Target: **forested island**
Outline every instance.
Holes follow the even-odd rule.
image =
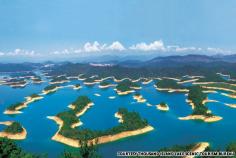
[[[162,102],[161,103],[157,105],[157,109],[158,109],[162,111],[169,111],[169,106],[166,104],[168,103]]]
[[[0,124],[3,124],[7,126],[1,133],[0,131],[0,137],[6,137],[10,139],[14,139],[18,140],[25,139],[27,134],[26,130],[25,130],[19,122],[15,122],[8,121],[4,122],[0,122]]]
[[[156,89],[160,91],[175,92],[188,92],[188,89],[184,86],[182,84],[178,84],[176,80],[170,79],[163,79],[158,81],[157,81],[155,85]]]
[[[43,93],[43,94],[47,94],[52,93],[56,91],[57,91],[60,86],[56,85],[48,85],[48,86],[44,88]]]
[[[73,89],[76,90],[81,89],[83,87],[79,84],[75,84],[74,86],[73,84]]]
[[[184,120],[189,120],[193,119],[202,120],[206,122],[214,122],[218,121],[222,119],[222,117],[213,115],[209,109],[204,104],[205,100],[207,100],[207,95],[205,94],[200,86],[193,86],[189,88],[188,99],[188,101],[192,106],[193,111],[191,115],[184,117],[179,117],[179,119]]]
[[[107,81],[102,81],[101,83],[100,81],[99,88],[107,88],[112,87],[117,85],[111,83]]]
[[[124,95],[129,94],[134,92],[134,89],[140,89],[140,86],[136,83],[132,82],[129,80],[124,80],[120,82],[119,82],[117,86],[116,85],[116,90],[119,95]]]
[[[69,81],[66,76],[60,76],[58,77],[59,76],[52,78],[52,81],[51,79],[50,84],[61,84],[66,82],[70,82]]]
[[[78,124],[79,120],[78,117],[79,116],[78,113],[81,113],[85,108],[86,110],[86,106],[84,106],[88,101],[84,96],[83,99],[77,100],[76,103],[72,103],[72,105],[78,105],[76,106],[71,106],[71,110],[64,112],[60,113],[55,117],[50,117],[48,118],[52,119],[57,122],[60,126],[58,132],[54,135],[52,139],[71,146],[78,147],[80,146],[79,141],[88,141],[92,143],[98,142],[97,143],[99,144],[117,140],[125,137],[132,136],[148,132],[154,129],[150,125],[149,126],[147,120],[141,118],[139,114],[135,112],[128,112],[127,109],[121,108],[118,110],[117,115],[119,115],[122,120],[118,126],[102,131],[93,130],[81,128],[80,129],[76,129],[73,125],[74,124]],[[82,124],[80,123],[79,123],[80,126]]]

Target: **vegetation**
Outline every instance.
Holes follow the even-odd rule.
[[[87,141],[80,141],[81,146],[79,150],[74,152],[71,152],[65,151],[61,154],[61,158],[100,158],[102,157],[98,154],[97,150],[97,148],[96,144],[90,144],[89,146]]]
[[[195,115],[199,115],[212,116],[212,114],[208,112],[208,108],[204,105],[203,106],[203,102],[207,97],[207,95],[206,94],[202,92],[202,88],[199,86],[193,86],[189,88],[189,90],[188,99],[192,101],[194,105],[193,113],[191,114]]]
[[[123,108],[118,109],[118,113],[122,115],[123,119],[123,122],[119,124],[119,125],[109,129],[103,131],[86,129],[80,128],[82,129],[75,129],[71,128],[72,123],[78,122],[78,120],[75,115],[75,112],[72,111],[61,113],[58,115],[64,122],[64,124],[59,133],[66,137],[68,137],[74,139],[82,140],[84,141],[96,138],[102,136],[108,135],[112,135],[125,131],[137,130],[138,129],[143,128],[148,125],[148,124],[147,120],[141,118],[139,114],[135,112],[128,112],[127,109]]]
[[[125,80],[123,81],[118,83],[118,85],[116,87],[117,90],[123,92],[132,90],[133,87],[138,87],[140,86],[136,83],[132,82],[129,80]]]
[[[209,73],[211,74],[206,74],[204,78],[200,78],[197,82],[225,82],[226,80],[221,77],[222,76],[215,74],[217,73]]]
[[[179,84],[174,80],[170,79],[163,79],[159,81],[156,83],[156,86],[159,88],[163,88],[178,89],[184,89],[185,87],[183,85]]]
[[[52,90],[58,87],[57,85],[50,85],[46,87],[43,89],[46,91]]]
[[[68,80],[66,77],[67,76],[62,76],[58,77],[54,77],[51,81],[52,82],[58,82]]]
[[[33,93],[35,94],[30,95],[31,98],[35,98],[40,97],[40,95]]]
[[[236,86],[228,84],[229,83],[211,83],[213,84],[208,84],[205,86],[210,87],[214,87],[223,88],[230,89],[236,91]]]
[[[15,142],[9,139],[5,138],[0,138],[0,157],[3,158],[45,158],[48,156],[41,154],[43,155],[36,155],[29,153],[28,153],[23,150],[18,146],[17,145]]]
[[[75,84],[74,86],[77,88],[81,86],[80,84]]]
[[[91,100],[86,96],[79,96],[73,103],[72,101],[72,105],[76,106],[75,107],[74,111],[79,112],[85,108],[90,102],[91,104]]]
[[[103,81],[101,82],[100,83],[101,86],[106,86],[110,84],[110,83],[106,81]]]
[[[13,104],[8,107],[7,106],[7,110],[13,111],[17,109],[16,108],[23,105],[25,103],[20,102],[19,103]]]
[[[9,126],[7,126],[4,130],[4,132],[15,134],[20,133],[24,130],[23,129],[20,123],[16,122],[14,122]]]
[[[159,105],[162,107],[167,107],[167,104],[165,102],[161,102]]]

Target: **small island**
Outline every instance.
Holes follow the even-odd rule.
[[[23,113],[20,111],[19,110],[24,108],[28,106],[23,102],[19,102],[19,103],[12,104],[9,106],[7,108],[4,112],[4,114],[12,115],[17,114]]]
[[[46,87],[45,87],[42,93],[43,94],[45,95],[48,94],[52,93],[58,90],[59,86],[55,85],[50,85]]]
[[[120,82],[119,82],[115,89],[119,96],[120,95],[125,95],[135,92],[134,89],[135,86],[137,90],[139,86],[137,83],[132,82],[129,80],[125,80]]]
[[[138,103],[142,103],[146,102],[146,98],[145,100],[142,95],[139,93],[135,93],[135,96],[134,94],[133,99],[137,101]]]
[[[39,76],[32,78],[33,85],[34,84],[39,84],[43,83],[43,81],[40,76]]]
[[[124,138],[141,134],[152,131],[154,128],[148,124],[147,120],[141,118],[138,113],[134,112],[128,112],[127,109],[121,108],[120,108],[116,114],[114,115],[119,118],[119,120],[120,124],[110,129],[105,130],[103,131],[99,131],[87,129],[82,129],[84,128],[78,129],[72,128],[72,124],[78,123],[78,118],[74,116],[77,112],[70,111],[63,114],[58,114],[57,116],[53,117],[49,117],[47,118],[54,120],[58,125],[59,123],[59,129],[56,134],[52,137],[53,140],[75,147],[80,147],[80,141],[87,141],[89,145],[95,143],[100,144],[115,141]]]
[[[83,87],[79,84],[75,84],[74,86],[73,84],[73,89],[76,90],[78,90],[82,88]]]
[[[179,117],[180,120],[201,120],[205,122],[214,122],[219,121],[223,118],[222,117],[213,115],[209,109],[204,105],[205,100],[207,99],[207,95],[206,94],[202,92],[202,88],[199,86],[191,86],[189,92],[188,97],[188,101],[192,104],[193,112],[191,115],[184,117]]]
[[[3,124],[7,126],[1,133],[0,131],[0,137],[7,137],[9,139],[20,140],[25,139],[27,134],[26,130],[22,127],[20,123],[16,122],[7,121],[5,122],[0,122],[0,124]]]
[[[66,76],[58,76],[56,77],[55,77],[48,83],[53,84],[60,84],[64,83],[69,82],[69,81]]]
[[[43,97],[37,94],[33,94],[31,95],[27,97],[26,96],[26,101],[17,103],[15,104],[13,104],[8,107],[7,108],[4,112],[4,114],[10,114],[8,115],[14,114],[18,114],[22,113],[20,110],[27,107],[28,105],[29,104],[33,102],[37,101],[43,98]]]
[[[90,78],[92,77],[85,79],[84,82],[85,85],[90,86],[95,85],[96,83],[100,83],[94,80],[97,78],[94,77]]]
[[[161,102],[161,103],[157,105],[157,109],[158,109],[162,111],[169,111],[169,107],[165,102]]]
[[[106,81],[101,81],[103,82],[100,82],[99,88],[103,88],[102,89],[116,86],[116,84],[112,84]]]
[[[163,80],[159,80],[155,85],[155,88],[160,91],[175,92],[187,92],[189,91],[186,87],[182,85],[177,83],[178,82],[172,79],[161,79]]]
[[[43,97],[37,94],[33,94],[27,97],[26,98],[25,104],[28,104],[39,100],[43,98]]]

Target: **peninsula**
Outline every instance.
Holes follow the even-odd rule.
[[[20,140],[25,139],[27,134],[26,130],[22,127],[20,123],[16,122],[7,121],[5,122],[0,122],[0,124],[3,124],[7,126],[4,130],[0,132],[0,137],[7,137],[9,139]]]

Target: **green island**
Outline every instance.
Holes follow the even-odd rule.
[[[36,84],[42,83],[43,81],[40,76],[35,77],[37,78],[32,78],[33,83]]]
[[[94,80],[96,80],[96,77],[90,78],[92,77],[85,79],[84,82],[85,85],[93,85],[97,83],[98,82]]]
[[[58,137],[57,141],[70,145],[70,143],[61,141],[59,140],[61,136],[71,139],[73,141],[79,140],[82,141],[90,141],[94,142],[94,140],[98,139],[98,143],[105,143],[110,141],[111,140],[105,137],[112,137],[117,135],[117,138],[113,138],[112,140],[114,141],[122,138],[127,137],[125,133],[123,135],[122,132],[136,132],[135,134],[129,135],[128,136],[136,135],[139,134],[137,130],[141,130],[140,134],[153,130],[153,127],[149,126],[147,121],[146,119],[142,119],[138,113],[136,112],[128,112],[128,110],[124,108],[120,108],[117,113],[116,115],[118,115],[121,120],[119,125],[109,129],[105,130],[92,130],[84,128],[73,128],[72,125],[79,122],[79,120],[77,116],[76,118],[76,113],[81,112],[84,108],[87,103],[92,102],[85,97],[83,96],[78,99],[71,105],[76,105],[75,108],[71,109],[71,110],[60,113],[56,115],[62,122],[60,128],[58,132],[54,137]]]
[[[44,88],[43,92],[44,94],[48,94],[56,91],[58,87],[59,89],[59,86],[57,85],[48,85],[48,86]]]
[[[102,131],[95,131],[88,129],[74,129],[70,132],[68,132],[68,130],[72,130],[67,128],[67,132],[62,132],[61,134],[68,134],[63,136],[69,137],[73,139],[84,140],[89,140],[106,135],[112,135],[125,131],[130,131],[146,127],[148,124],[147,120],[141,118],[139,114],[135,112],[128,112],[128,110],[124,108],[120,108],[118,111],[119,114],[122,115],[123,118],[123,122],[119,125],[110,129]],[[63,121],[72,122],[68,120],[68,118],[64,118],[67,120],[63,120]],[[72,121],[73,122],[77,120]],[[70,123],[69,125],[71,125]],[[66,127],[68,128],[68,126]],[[65,126],[64,128],[66,128]]]
[[[209,73],[207,74],[202,78],[201,78],[196,82],[225,82],[226,80],[221,77],[222,76],[215,74],[217,73],[211,73],[207,72]]]
[[[162,90],[170,92],[174,91],[179,92],[186,92],[188,91],[185,86],[182,85],[177,83],[177,81],[170,79],[164,79],[157,81],[155,85],[155,86],[157,90],[161,90],[162,92]]]
[[[214,122],[218,121],[222,119],[222,117],[213,115],[207,107],[207,106],[204,105],[205,100],[207,100],[207,96],[204,92],[203,94],[203,89],[199,86],[192,86],[189,89],[188,98],[187,102],[188,101],[192,106],[193,111],[191,115],[184,117],[179,117],[180,120],[192,120],[190,119],[202,120],[206,122]]]
[[[110,85],[110,83],[106,81],[103,81],[101,82],[100,83],[101,86],[106,86]]]
[[[8,133],[15,134],[23,132],[23,129],[20,123],[18,122],[13,122],[12,124],[6,127],[3,131],[4,132]]]
[[[167,103],[163,102],[161,102],[157,105],[157,109],[158,109],[162,111],[169,111],[169,105],[168,107]]]
[[[29,96],[31,98],[36,98],[41,97],[41,96],[35,93]]]
[[[76,84],[72,86],[74,87],[72,88],[76,89],[80,89],[81,88],[81,84]]]
[[[24,103],[22,102],[17,102],[19,103],[12,104],[6,108],[8,109],[7,110],[11,111],[15,111],[17,107],[18,107],[24,106]]]
[[[49,82],[54,84],[55,83],[63,83],[68,81],[67,77],[65,76],[60,76],[59,77],[55,77]]]
[[[121,95],[123,92],[125,95],[126,91],[127,93],[132,92],[133,92],[134,89],[138,89],[141,87],[136,83],[132,82],[129,80],[123,80],[121,83],[120,81],[116,87],[116,89],[119,95],[119,91]]]
[[[219,90],[231,92],[236,93],[236,85],[231,84],[227,83],[210,83],[206,85],[202,85],[203,88],[206,89]]]

